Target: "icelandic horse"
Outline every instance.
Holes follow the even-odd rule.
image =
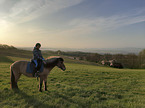
[[[44,64],[44,67],[43,72],[39,73],[40,80],[39,87],[39,91],[42,92],[42,85],[44,82],[44,90],[47,91],[47,77],[51,70],[56,66],[62,70],[64,71],[66,70],[65,66],[63,62],[64,62],[63,58],[58,56],[51,56],[45,60],[46,64]],[[26,72],[28,61],[18,61],[14,62],[10,67],[11,73],[11,88],[14,89],[18,89],[18,87],[17,83],[21,75],[22,74],[28,77],[32,77],[34,78],[32,74],[33,73],[28,73]]]

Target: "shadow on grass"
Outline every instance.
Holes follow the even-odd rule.
[[[66,94],[62,94],[58,92],[54,91],[56,92],[51,92],[49,95],[49,92],[45,94],[48,95],[52,98],[56,99],[60,99],[61,100],[56,103],[56,104],[60,105],[59,108],[62,104],[64,108],[65,106],[66,108],[71,106],[72,104],[74,108],[75,107],[84,108],[88,106],[88,103],[84,102],[80,100],[80,102],[77,98],[77,100],[72,99],[72,97],[70,95]]]
[[[29,95],[22,91],[18,89],[19,90],[14,90],[14,92],[20,96],[22,96],[20,97],[26,101],[24,102],[28,104],[25,106],[26,108],[30,107],[39,108],[53,108],[51,107],[56,108],[58,107],[55,105],[49,105],[44,103],[37,99],[39,97],[32,96],[34,95]]]

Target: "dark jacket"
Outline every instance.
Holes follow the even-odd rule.
[[[36,60],[42,60],[43,58],[42,53],[41,55],[41,50],[40,50],[35,47],[34,46],[33,53],[33,59]]]

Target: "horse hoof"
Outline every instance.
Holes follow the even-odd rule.
[[[39,90],[39,92],[42,92],[42,90]]]

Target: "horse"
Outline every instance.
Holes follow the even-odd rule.
[[[52,56],[48,57],[45,61],[43,72],[39,73],[40,80],[39,87],[39,91],[42,92],[42,85],[44,82],[44,90],[47,91],[47,77],[51,70],[56,66],[62,70],[64,71],[66,70],[65,66],[63,62],[64,62],[63,58],[58,56]],[[33,73],[28,73],[26,72],[27,66],[27,65],[29,61],[18,61],[14,62],[10,67],[11,75],[11,87],[14,91],[14,89],[18,89],[18,87],[17,83],[21,75],[22,74],[28,77],[32,77],[34,78],[32,74]]]

